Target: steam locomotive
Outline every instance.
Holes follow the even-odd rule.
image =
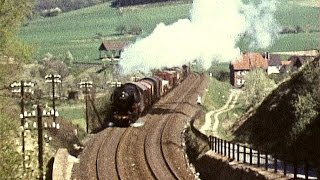
[[[186,65],[183,65],[182,68],[178,67],[168,68],[154,72],[152,77],[145,77],[134,82],[128,82],[116,88],[111,96],[112,107],[111,120],[114,124],[119,125],[129,125],[137,120],[141,116],[145,113],[147,109],[151,107],[154,103],[164,96],[172,89],[183,81],[189,75],[190,71],[190,67]]]

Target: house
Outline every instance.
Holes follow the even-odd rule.
[[[282,61],[282,66],[280,70],[281,73],[287,73],[291,72],[296,71],[306,62],[308,61],[303,57],[301,56],[297,56],[295,55],[290,57],[289,58],[287,61]]]
[[[103,41],[100,46],[99,49],[99,59],[106,60],[110,60],[108,61],[115,60],[119,60],[121,56],[121,53],[123,50],[128,44],[127,42],[119,41]]]
[[[230,82],[233,86],[238,87],[242,87],[245,81],[244,78],[247,73],[253,69],[260,68],[266,71],[267,71],[268,67],[268,63],[266,59],[259,53],[244,53],[239,59],[231,63],[230,64],[229,69],[230,67]]]
[[[274,54],[270,54],[267,52],[263,54],[263,56],[267,61],[268,62],[268,66],[267,71],[268,75],[273,74],[281,73],[280,72],[280,70],[282,66],[281,61],[280,55]]]

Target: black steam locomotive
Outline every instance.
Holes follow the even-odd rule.
[[[183,64],[182,68],[178,67],[168,68],[155,72],[152,77],[146,77],[134,82],[130,82],[126,83],[115,89],[111,97],[112,105],[112,114],[111,121],[118,125],[129,125],[137,120],[150,107],[163,96],[164,96],[173,88],[179,84],[188,76],[190,72],[190,68]]]

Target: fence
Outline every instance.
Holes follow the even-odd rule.
[[[252,165],[255,165],[259,167],[264,167],[266,170],[271,169],[275,172],[282,172],[286,176],[293,176],[294,179],[300,178],[309,179],[317,179],[316,168],[312,167],[308,161],[300,162],[295,161],[295,162],[284,161],[277,158],[277,156],[272,156],[266,152],[262,152],[243,145],[237,144],[223,140],[213,136],[209,136],[209,143],[210,149],[219,154],[226,156],[230,159]],[[318,173],[319,180],[320,178]]]

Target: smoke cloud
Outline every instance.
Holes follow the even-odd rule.
[[[162,23],[158,24],[154,30],[150,35],[143,39],[138,40],[126,48],[122,54],[122,59],[120,63],[125,74],[140,71],[147,73],[151,69],[166,66],[179,66],[196,59],[200,59],[205,68],[209,68],[213,59],[223,62],[227,62],[236,59],[240,54],[240,48],[235,46],[239,40],[243,35],[250,36],[250,46],[265,48],[269,46],[277,33],[276,23],[272,14],[275,10],[275,3],[272,1],[264,1],[258,5],[241,3],[241,0],[194,0],[192,8],[190,12],[190,19],[181,19],[170,25],[166,25]]]

